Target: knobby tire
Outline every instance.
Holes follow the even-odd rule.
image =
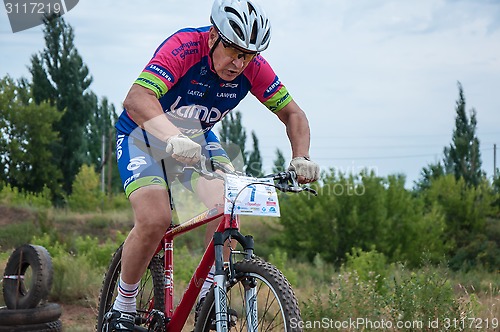
[[[254,279],[257,283],[256,287],[258,294],[258,331],[301,331],[299,324],[301,320],[300,311],[298,303],[290,284],[284,276],[276,267],[271,264],[259,259],[253,259],[249,260],[244,260],[235,264],[235,267],[237,283],[227,289],[228,307],[237,312],[237,322],[229,329],[232,331],[247,331],[247,323],[243,302],[245,284],[248,284],[248,280]],[[194,329],[195,332],[207,332],[213,329],[215,321],[215,298],[213,287],[208,294],[203,304]]]
[[[151,309],[150,306],[151,301],[154,301],[154,309],[164,312],[165,303],[164,282],[164,269],[163,258],[156,254],[151,260],[139,286],[139,293],[137,297],[137,310],[136,325],[140,325],[144,323]],[[104,279],[99,298],[99,302],[97,322],[96,328],[98,332],[102,330],[103,319],[105,314],[110,310],[117,295],[117,286],[121,270],[121,261],[123,246],[122,244],[117,250],[113,256]]]

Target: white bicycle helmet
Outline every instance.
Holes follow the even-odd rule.
[[[266,14],[262,8],[254,2],[249,0],[215,0],[212,8],[211,17],[211,21],[221,36],[224,41],[244,50],[251,52],[263,52],[269,45],[271,34],[271,26]]]

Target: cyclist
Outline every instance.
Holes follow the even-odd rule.
[[[300,183],[315,182],[319,176],[319,166],[309,159],[310,131],[306,115],[293,99],[265,59],[259,54],[269,46],[271,34],[270,22],[262,8],[252,0],[215,0],[211,13],[211,26],[199,28],[188,28],[180,30],[169,37],[158,47],[153,56],[131,88],[124,102],[124,109],[116,125],[117,133],[117,158],[124,189],[134,211],[134,225],[123,246],[121,273],[118,288],[118,295],[111,310],[106,315],[102,331],[133,331],[135,308],[139,281],[171,220],[171,211],[165,160],[165,149],[177,161],[188,164],[197,163],[202,155],[230,165],[230,161],[211,128],[230,111],[250,92],[283,122],[292,148],[292,159],[289,167],[297,172]],[[181,180],[188,189],[196,191],[202,202],[209,208],[223,202],[223,181],[209,181],[194,174],[181,174]],[[219,222],[212,222],[207,226],[206,245],[212,236]],[[208,279],[203,286],[202,295],[207,292],[211,283]]]

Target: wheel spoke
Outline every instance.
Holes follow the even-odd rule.
[[[300,312],[298,307],[298,303],[289,284],[281,273],[272,265],[258,259],[249,259],[235,264],[237,282],[227,289],[230,309],[235,310],[238,314],[236,324],[229,328],[232,331],[253,331],[252,327],[248,325],[253,323],[257,325],[259,332],[272,331],[276,332],[290,331],[290,320],[295,319],[300,320]],[[208,295],[203,306],[199,317],[205,318],[199,320],[195,328],[195,332],[206,332],[210,331],[210,321],[207,317],[214,317],[215,311],[214,294],[212,290]],[[256,308],[248,308],[245,297],[249,287],[253,287],[255,292]],[[247,311],[251,312],[253,309],[257,309],[257,321],[253,322],[247,314]],[[234,316],[227,316],[233,319]]]

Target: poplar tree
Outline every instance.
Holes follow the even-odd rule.
[[[221,128],[219,131],[219,136],[221,143],[225,145],[226,150],[231,157],[240,153],[242,158],[243,165],[247,165],[247,153],[245,148],[246,142],[246,132],[242,124],[242,117],[241,112],[237,111],[235,113],[231,112],[222,119],[221,124]],[[239,151],[232,151],[237,147]],[[231,145],[236,145],[232,148]]]
[[[484,178],[484,173],[481,168],[480,142],[476,134],[476,128],[477,122],[475,109],[471,109],[468,116],[466,109],[466,102],[462,86],[458,81],[459,97],[456,102],[455,113],[456,111],[455,126],[452,136],[452,141],[449,147],[445,147],[443,152],[444,156],[441,162],[430,164],[421,170],[421,177],[416,184],[416,189],[422,191],[429,188],[433,180],[437,179],[448,174],[453,174],[457,180],[463,178],[467,185],[478,186]]]
[[[259,146],[259,142],[257,137],[254,131],[252,131],[252,137],[253,145],[252,143],[253,148],[249,155],[246,169],[246,173],[252,176],[259,177],[263,175],[262,164],[262,159],[260,153]]]
[[[52,151],[56,164],[63,174],[62,185],[65,192],[70,194],[72,184],[82,164],[93,164],[96,170],[100,170],[105,161],[102,154],[102,136],[108,136],[116,115],[113,107],[104,98],[100,105],[97,97],[89,88],[92,82],[92,78],[87,67],[75,46],[73,28],[58,15],[54,15],[44,19],[44,30],[45,47],[40,53],[32,55],[30,71],[32,75],[32,85],[33,97],[36,103],[47,102],[55,106],[61,114],[61,119],[54,124],[55,131],[59,133],[59,140],[52,143]]]
[[[282,152],[278,147],[276,150],[276,158],[274,161],[274,163],[272,171],[274,173],[278,173],[286,170],[285,160],[284,156]]]
[[[242,124],[242,117],[241,112],[237,111],[234,114],[230,113],[222,119],[221,124],[222,126],[219,132],[219,136],[220,140],[234,164],[234,157],[240,153],[243,160],[243,165],[234,165],[237,169],[241,169],[248,174],[252,176],[260,176],[263,174],[262,167],[262,160],[258,145],[258,139],[254,131],[252,134],[252,151],[248,152],[246,150],[246,132]],[[235,149],[239,151],[234,151]]]
[[[476,134],[476,128],[477,122],[475,108],[469,111],[470,118],[466,111],[466,102],[461,83],[458,81],[459,97],[456,103],[456,112],[455,127],[452,138],[452,144],[444,149],[444,167],[447,174],[454,174],[456,179],[463,178],[468,185],[477,186],[484,177],[484,173],[481,168],[480,142]]]

